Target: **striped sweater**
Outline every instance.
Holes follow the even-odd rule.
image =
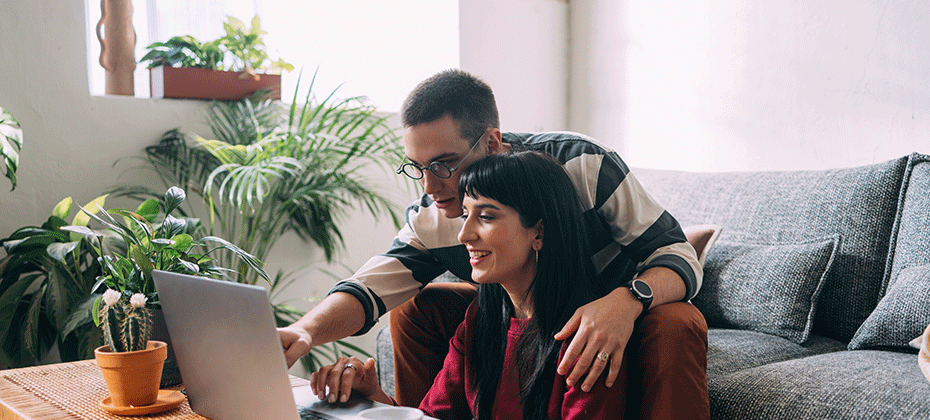
[[[531,150],[549,153],[561,162],[570,176],[585,210],[583,216],[589,237],[589,247],[599,279],[614,287],[623,285],[648,268],[665,267],[674,271],[683,279],[686,290],[685,300],[691,299],[699,290],[702,278],[702,269],[678,222],[648,195],[619,156],[597,144],[593,139],[576,133],[552,132],[539,134],[517,133],[503,133],[503,141],[521,150]],[[380,316],[414,296],[427,284],[446,271],[469,282],[471,269],[465,246],[457,241],[457,235],[463,224],[462,218],[446,218],[425,194],[407,208],[405,225],[396,236],[390,249],[385,253],[371,258],[351,277],[336,284],[329,293],[346,292],[357,298],[365,310],[365,325],[356,335],[363,334],[370,330]]]

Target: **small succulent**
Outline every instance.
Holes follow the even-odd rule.
[[[142,350],[147,347],[151,324],[149,309],[145,307],[148,298],[140,293],[133,294],[127,298],[121,293],[112,289],[107,289],[102,296],[104,305],[100,310],[98,319],[104,335],[104,344],[109,346],[112,352],[125,352]]]

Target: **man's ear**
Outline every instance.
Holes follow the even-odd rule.
[[[502,135],[501,131],[497,128],[491,128],[485,137],[489,138],[488,139],[488,155],[500,153],[504,151],[502,139]]]

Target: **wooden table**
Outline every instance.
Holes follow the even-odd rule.
[[[91,420],[128,419],[128,417],[114,415],[98,407],[98,403],[109,394],[101,373],[94,360],[86,360],[77,362],[64,363],[0,371],[0,420],[39,419],[87,419]],[[192,412],[186,400],[180,407],[160,413],[148,415],[145,419],[206,419]],[[301,378],[291,376],[291,387],[309,386],[309,382]],[[173,389],[180,389],[179,385]]]

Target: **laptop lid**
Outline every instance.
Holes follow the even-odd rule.
[[[296,420],[300,418],[295,403],[279,337],[276,331],[272,308],[266,291],[261,287],[166,272],[154,271],[153,275],[174,351],[191,407],[195,412],[210,418],[224,420],[270,418]]]

